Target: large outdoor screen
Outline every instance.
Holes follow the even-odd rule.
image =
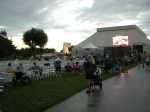
[[[128,41],[128,36],[116,36],[114,37],[113,38],[113,46],[128,46],[129,42]]]

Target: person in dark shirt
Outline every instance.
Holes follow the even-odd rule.
[[[61,71],[61,59],[58,57],[57,57],[54,63],[56,73],[60,73]]]
[[[88,57],[85,62],[84,65],[84,69],[86,76],[87,81],[88,79],[88,88],[87,93],[93,92],[95,87],[94,86],[94,73],[96,70],[96,66],[94,58],[92,56],[88,56]]]

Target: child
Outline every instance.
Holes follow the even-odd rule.
[[[100,89],[102,89],[102,78],[101,74],[102,76],[102,71],[100,67],[98,66],[97,65],[96,70],[94,74],[94,78],[95,76],[94,81],[94,85],[99,85]]]

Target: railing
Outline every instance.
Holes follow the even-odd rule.
[[[3,92],[5,86],[4,83],[5,78],[3,78],[0,74],[0,92]]]

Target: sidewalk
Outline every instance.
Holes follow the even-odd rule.
[[[103,84],[103,89],[100,93],[100,91],[98,91],[90,95],[86,94],[85,90],[84,90],[80,92],[68,99],[59,104],[56,105],[51,108],[46,110],[45,112],[150,112],[150,105],[149,107],[150,101],[150,72],[148,72],[144,70],[141,68],[136,67],[134,68],[129,70],[128,76],[127,74],[123,74],[104,81]]]

